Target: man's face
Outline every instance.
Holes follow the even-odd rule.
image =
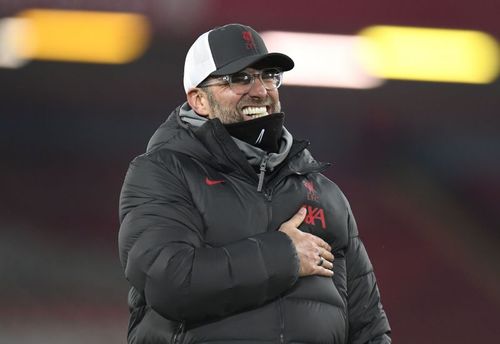
[[[268,115],[272,113],[280,112],[281,108],[279,100],[279,93],[277,89],[271,90],[266,89],[258,77],[254,81],[247,93],[241,95],[237,94],[231,89],[229,85],[220,85],[207,87],[203,90],[207,95],[210,107],[209,118],[219,118],[223,124],[235,123],[249,120]],[[242,71],[252,74],[256,74],[259,70],[247,68]]]

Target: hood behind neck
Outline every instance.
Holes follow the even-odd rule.
[[[201,116],[196,113],[189,105],[186,101],[180,108],[179,111],[179,116],[182,121],[189,124],[194,127],[197,128],[201,126],[207,122],[208,121],[207,117]]]

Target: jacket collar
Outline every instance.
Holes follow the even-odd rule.
[[[195,124],[183,121],[185,117],[186,103],[175,109],[167,119],[156,131],[148,143],[147,152],[151,152],[163,148],[186,154],[226,172],[241,170],[252,179],[257,180],[257,175],[248,161],[246,156],[235,141],[229,134],[219,119],[205,120],[200,127]],[[292,173],[299,174],[325,170],[330,164],[316,162],[307,149],[309,142],[305,141],[298,141],[293,139],[284,163],[280,165],[279,171],[275,171],[274,175],[279,175]],[[179,113],[183,112],[182,119]]]

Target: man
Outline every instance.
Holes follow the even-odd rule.
[[[131,313],[128,336],[130,343],[390,343],[390,328],[382,306],[372,267],[361,241],[347,200],[336,185],[321,174],[329,165],[315,161],[306,148],[307,142],[295,140],[283,126],[284,116],[280,108],[278,88],[281,84],[283,72],[293,68],[293,61],[287,55],[268,52],[261,37],[249,26],[230,24],[204,33],[192,45],[185,60],[184,81],[187,102],[177,108],[153,136],[145,153],[131,163],[121,193],[119,246],[121,262],[130,285],[129,304]]]

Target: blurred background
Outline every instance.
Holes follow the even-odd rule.
[[[317,159],[334,163],[326,174],[343,189],[350,201],[364,242],[374,265],[395,343],[496,343],[500,337],[500,219],[500,93],[498,43],[500,39],[499,2],[495,0],[347,1],[302,1],[158,0],[14,1],[0,0],[0,236],[0,343],[126,343],[128,312],[126,304],[127,282],[123,277],[117,251],[118,216],[117,211],[120,188],[130,160],[143,152],[152,133],[185,98],[182,83],[183,61],[188,48],[198,35],[215,26],[233,22],[248,24],[267,35],[269,48],[285,49],[297,62],[297,69],[287,74],[280,92],[288,129],[298,138],[307,138]],[[288,33],[324,34],[293,42]]]

